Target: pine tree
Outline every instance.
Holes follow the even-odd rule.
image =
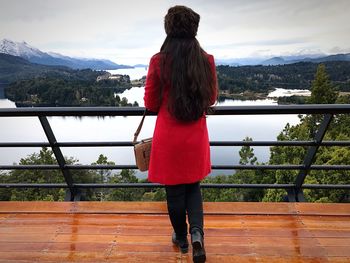
[[[336,101],[338,94],[335,87],[332,85],[329,79],[329,75],[327,74],[326,69],[324,64],[320,64],[317,69],[317,70],[314,81],[312,82],[311,91],[311,95],[307,102],[311,104],[332,104]]]
[[[245,164],[254,164],[257,160],[257,159],[254,154],[254,149],[249,146],[243,146],[239,152],[240,158],[239,164],[240,163],[241,164],[247,165]],[[247,137],[242,141],[252,141],[252,138],[248,137]]]
[[[311,95],[307,102],[307,103],[312,104],[333,104],[336,102],[338,95],[336,89],[331,83],[324,64],[320,64],[317,69],[314,80],[311,87]],[[324,116],[317,115],[305,116],[305,120],[308,125],[310,132],[310,138],[314,138],[316,132],[319,124],[322,120]]]

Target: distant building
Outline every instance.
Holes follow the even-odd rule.
[[[107,72],[106,74],[102,75],[97,77],[96,81],[98,82],[102,80],[106,80],[109,79],[109,78],[111,75],[112,74]]]
[[[130,79],[128,75],[115,74],[107,73],[103,75],[97,77],[96,81],[98,82],[104,80],[116,80],[122,82],[130,82]]]
[[[121,80],[123,77],[123,75],[115,74],[117,75],[113,75],[109,76],[108,80],[109,79],[114,80]]]

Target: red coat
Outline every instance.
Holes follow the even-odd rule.
[[[168,185],[185,184],[197,182],[201,180],[211,172],[210,151],[208,133],[205,116],[196,121],[188,122],[182,122],[177,120],[169,113],[167,108],[169,89],[169,83],[164,86],[163,100],[159,103],[160,73],[159,63],[161,54],[157,53],[151,59],[146,80],[144,100],[146,108],[153,112],[158,112],[156,124],[153,137],[152,146],[148,176],[148,181]],[[211,66],[215,82],[216,84],[216,73],[214,59],[212,55],[207,55]],[[212,104],[214,104],[217,95],[216,93],[217,87],[215,87],[215,93],[212,99]]]

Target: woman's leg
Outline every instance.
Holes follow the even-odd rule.
[[[190,226],[190,233],[192,233],[197,230],[198,231],[199,231],[201,235],[204,235],[203,228],[203,204],[199,181],[198,183],[190,184],[186,185],[186,209],[188,214],[188,218]]]
[[[175,185],[173,186],[165,186],[166,191],[167,203],[168,211],[171,223],[176,234],[177,238],[181,239],[187,237],[186,209],[186,185]]]
[[[187,185],[186,192],[187,199],[186,200],[186,206],[189,220],[191,237],[193,262],[198,263],[202,263],[206,261],[206,252],[205,252],[203,236],[204,236],[203,225],[203,204],[202,199],[199,182],[198,183]]]

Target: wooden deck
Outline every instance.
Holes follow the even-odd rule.
[[[0,262],[144,262],[191,262],[191,252],[182,255],[171,243],[171,229],[164,203],[152,202],[48,202],[0,202]],[[350,204],[271,203],[205,203],[205,238],[208,262],[241,262],[350,262]]]

